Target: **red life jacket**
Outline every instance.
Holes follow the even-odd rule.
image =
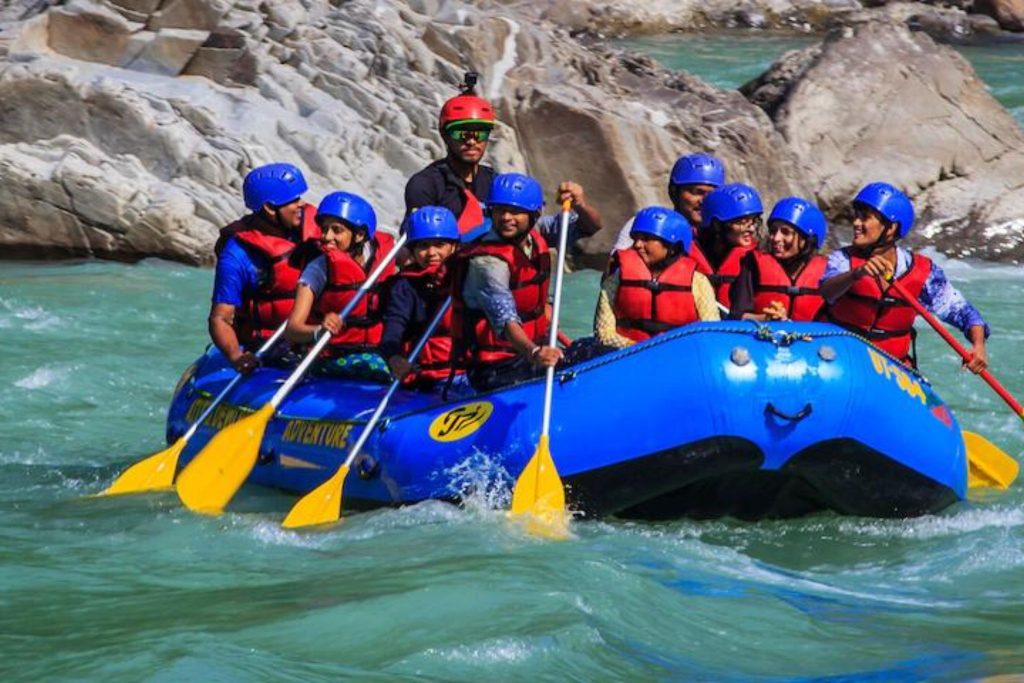
[[[373,252],[371,262],[364,268],[357,263],[348,252],[336,249],[324,249],[327,265],[327,283],[316,303],[316,319],[321,319],[328,312],[338,313],[350,302],[367,279],[368,273],[373,271],[394,246],[394,237],[378,230],[373,239]],[[396,271],[393,260],[386,267],[377,281],[360,300],[346,318],[342,332],[332,337],[329,346],[329,353],[344,350],[367,350],[379,344],[383,329],[381,291],[385,282]]]
[[[613,257],[617,260],[620,271],[620,283],[612,306],[616,319],[616,330],[620,334],[636,341],[643,341],[674,328],[699,320],[692,290],[692,278],[697,265],[693,259],[684,255],[679,256],[663,271],[655,277],[636,251],[632,249],[618,251]]]
[[[235,317],[235,329],[241,343],[249,347],[271,337],[278,327],[287,320],[292,310],[298,281],[303,269],[318,253],[316,247],[322,234],[315,220],[315,208],[307,204],[303,213],[303,222],[298,241],[267,234],[259,229],[259,221],[248,217],[229,225],[222,229],[215,251],[218,255],[229,237],[234,237],[246,250],[260,255],[270,266],[257,290],[250,293]]]
[[[460,234],[465,234],[480,226],[484,223],[484,217],[482,205],[475,195],[467,188],[463,188],[465,201],[465,205],[457,220],[457,223]]]
[[[500,258],[508,264],[510,271],[510,288],[525,334],[537,345],[547,344],[549,322],[546,310],[551,263],[547,243],[538,230],[532,230],[528,238],[533,240],[532,254],[528,258],[519,243],[499,242],[478,242],[461,251],[456,259],[453,280],[453,300],[452,331],[459,354],[469,351],[469,361],[475,365],[495,363],[515,357],[516,353],[511,344],[498,336],[492,329],[483,311],[466,307],[462,292],[470,259],[477,256],[488,255]]]
[[[791,279],[777,259],[768,254],[756,250],[751,253],[750,257],[755,267],[754,274],[754,313],[759,313],[772,302],[778,302],[785,306],[789,319],[795,321],[813,321],[817,319],[825,302],[819,291],[819,283],[828,261],[820,255],[813,255],[798,273],[795,279]]]
[[[847,292],[826,308],[827,319],[866,337],[876,345],[902,361],[908,360],[912,340],[911,333],[916,314],[913,308],[898,295],[890,296],[891,285],[887,284],[883,291],[875,278],[865,276],[857,279]],[[903,287],[911,296],[918,298],[931,272],[932,263],[929,258],[912,253],[912,263],[907,272],[897,278]],[[848,247],[842,250],[849,257],[851,271],[866,262],[863,258],[853,255]]]
[[[695,238],[691,245],[688,256],[695,261],[697,271],[707,276],[711,276],[714,271]]]
[[[403,380],[403,384],[413,384],[417,379],[436,380],[446,379],[450,373],[452,342],[452,310],[450,306],[421,351],[416,364],[417,368],[416,372],[411,373]],[[437,306],[442,305],[449,289],[446,268],[442,265],[421,269],[414,266],[402,269],[396,277],[407,278],[418,291],[429,290],[438,292]],[[407,359],[418,340],[412,339],[405,342],[403,351]],[[437,307],[427,312],[431,319],[436,315]]]
[[[719,303],[726,307],[731,306],[731,286],[737,279],[740,272],[742,260],[747,253],[753,250],[756,246],[744,247],[733,247],[726,256],[717,269],[708,277],[715,289],[716,297]]]

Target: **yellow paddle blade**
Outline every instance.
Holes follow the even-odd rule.
[[[292,529],[307,526],[326,524],[336,522],[340,519],[343,485],[349,471],[349,465],[342,465],[330,478],[300,499],[292,508],[282,524],[284,528]]]
[[[968,488],[983,487],[1008,488],[1018,475],[1019,465],[1017,461],[983,436],[969,431],[963,431],[963,436],[968,458]]]
[[[551,454],[547,435],[541,435],[537,449],[519,477],[514,487],[510,515],[515,516],[526,515],[527,530],[532,534],[554,539],[563,539],[568,537],[568,514],[565,507],[565,498],[564,487],[555,467]]]
[[[172,487],[179,457],[187,442],[184,437],[180,437],[176,442],[164,450],[146,458],[131,466],[117,477],[113,483],[98,495],[106,496],[139,493],[149,491],[168,490]]]
[[[222,429],[210,441],[184,469],[178,478],[176,487],[180,500],[192,511],[208,514],[220,514],[248,476],[257,461],[259,449],[266,426],[275,412],[275,407],[269,403],[258,411]]]

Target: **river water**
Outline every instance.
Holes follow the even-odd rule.
[[[201,518],[182,510],[173,494],[90,500],[124,465],[163,446],[164,412],[179,372],[203,349],[211,272],[150,260],[135,265],[95,262],[64,264],[0,263],[0,579],[0,679],[9,680],[206,681],[467,680],[962,680],[1024,670],[1024,501],[1019,484],[1006,493],[978,495],[938,515],[910,520],[878,520],[821,515],[784,522],[577,523],[573,540],[558,543],[538,541],[510,529],[499,511],[503,492],[484,490],[463,509],[437,503],[355,515],[330,532],[286,533],[277,525],[292,499],[281,494],[246,489],[241,505],[220,518]],[[993,323],[992,370],[1018,396],[1024,395],[1024,366],[1016,354],[1024,341],[1024,277],[1017,268],[945,261],[943,266]],[[968,428],[982,433],[1016,456],[1024,452],[1024,427],[981,381],[960,372],[951,352],[926,328],[921,335],[922,368]],[[596,273],[568,277],[566,322],[570,334],[587,333],[596,289]],[[675,54],[700,63],[700,73],[731,86],[746,77],[743,68],[715,59],[713,46],[676,38]],[[770,60],[781,48],[776,38],[742,43],[754,65]],[[1021,80],[992,81],[993,90],[1023,102]],[[999,53],[985,53],[999,72]]]

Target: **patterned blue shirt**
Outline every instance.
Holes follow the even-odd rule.
[[[938,318],[962,331],[969,338],[970,327],[983,326],[986,339],[990,333],[990,328],[976,308],[949,281],[943,270],[933,261],[927,278],[918,299],[921,304]],[[851,267],[849,256],[841,250],[836,250],[829,255],[826,269],[822,277],[821,282],[850,271]],[[896,277],[901,276],[909,270],[912,262],[912,252],[901,247],[897,247],[897,258]]]
[[[470,259],[463,288],[463,299],[469,308],[482,311],[498,337],[505,338],[505,328],[510,321],[522,325],[510,287],[511,273],[507,262],[496,256],[482,255]],[[481,242],[500,242],[501,238],[491,230],[482,238]],[[531,239],[529,246],[535,246]]]

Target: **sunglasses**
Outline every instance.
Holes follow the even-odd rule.
[[[472,140],[480,142],[487,142],[491,134],[491,130],[480,130],[456,129],[448,131],[447,135],[452,140],[460,143],[465,141]]]

